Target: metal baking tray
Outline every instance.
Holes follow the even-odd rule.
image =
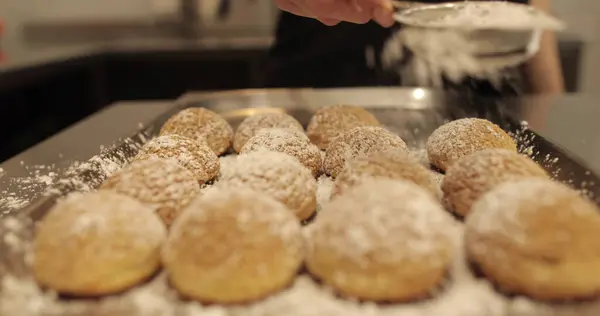
[[[341,89],[294,89],[248,90],[206,93],[189,93],[178,99],[175,106],[159,116],[153,122],[104,153],[100,155],[100,159],[109,159],[121,165],[126,164],[146,141],[156,135],[164,122],[172,115],[186,107],[205,107],[218,113],[228,120],[235,129],[243,119],[254,114],[264,112],[286,112],[296,117],[305,127],[314,112],[320,107],[335,104],[350,104],[364,107],[374,114],[383,125],[400,135],[411,148],[422,149],[430,133],[444,122],[465,117],[477,117],[489,119],[517,137],[520,151],[527,154],[535,160],[557,179],[583,191],[600,206],[600,178],[577,157],[534,132],[523,127],[514,106],[495,99],[478,99],[474,97],[418,88],[345,88]],[[41,197],[14,215],[27,221],[29,230],[20,234],[25,239],[31,238],[33,224],[45,215],[59,197],[79,189],[70,181],[64,181],[53,188],[53,193]],[[19,276],[28,275],[23,252],[19,250],[11,251],[0,225],[0,249],[8,250],[0,253],[0,280],[7,272]],[[79,168],[66,173],[66,177],[78,179],[87,186],[98,187],[107,176],[95,168]]]

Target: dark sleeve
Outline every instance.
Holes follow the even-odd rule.
[[[366,52],[369,48],[373,50],[375,56],[379,56],[384,43],[393,30],[382,27],[373,22],[363,25],[344,23],[331,27],[322,24],[316,20],[300,17],[284,12],[280,16],[275,38],[275,42],[269,53],[265,75],[266,79],[266,86],[273,87],[284,86],[303,87],[307,86],[316,87],[323,87],[369,85],[382,84],[382,78],[375,78],[377,69],[367,67]]]

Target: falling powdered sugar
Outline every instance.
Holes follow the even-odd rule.
[[[467,1],[455,5],[454,10],[444,10],[444,15],[438,10],[420,10],[410,14],[398,14],[397,18],[408,25],[397,32],[389,39],[383,52],[382,57],[385,66],[401,74],[405,85],[431,86],[442,87],[445,78],[457,84],[467,77],[487,80],[498,88],[510,74],[506,70],[517,66],[528,60],[539,44],[539,31],[544,29],[557,30],[565,28],[562,22],[542,12],[533,10],[528,6],[502,1],[471,2]],[[498,32],[520,32],[522,37],[530,42],[517,43],[503,39],[505,35],[498,33]],[[412,53],[407,55],[406,48]],[[407,64],[405,58],[411,58]],[[411,27],[423,25],[426,27]]]

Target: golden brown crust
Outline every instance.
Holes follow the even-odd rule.
[[[397,135],[381,127],[369,126],[355,127],[333,141],[327,149],[323,165],[323,171],[327,174],[335,178],[342,170],[345,166],[347,162],[359,156],[375,152],[379,152],[394,149],[408,151],[406,143]]]
[[[317,111],[310,120],[306,131],[309,138],[319,149],[323,150],[327,149],[332,141],[340,135],[355,127],[364,126],[380,126],[379,121],[369,112],[363,108],[349,105],[334,105],[322,108]]]
[[[174,134],[186,137],[199,142],[205,142],[213,151],[217,156],[226,152],[231,147],[233,136],[233,130],[226,120],[216,113],[204,108],[194,107],[185,109],[177,113],[167,120],[161,129],[159,135],[170,135]]]
[[[395,180],[405,180],[410,181],[422,187],[437,196],[438,192],[437,184],[434,183],[429,170],[424,167],[415,159],[406,152],[402,150],[390,150],[382,152],[375,152],[365,155],[360,156],[348,162],[345,167],[336,178],[331,194],[332,198],[340,195],[349,189],[369,178],[380,177]]]
[[[195,201],[175,222],[163,250],[163,261],[172,284],[183,296],[203,302],[226,304],[243,303],[260,299],[280,290],[292,282],[304,258],[303,242],[299,223],[290,211],[282,204],[259,192],[243,189],[230,190],[226,189],[216,189]]]
[[[236,131],[233,141],[233,147],[235,151],[239,153],[248,140],[256,135],[261,130],[267,128],[277,128],[298,130],[299,131],[304,132],[302,125],[293,117],[285,113],[264,113],[251,116],[248,117],[241,122]]]
[[[197,181],[191,172],[172,161],[162,159],[153,158],[145,160],[138,160],[124,167],[109,177],[102,185],[99,189],[110,190],[130,197],[142,202],[145,206],[154,210],[161,218],[166,225],[170,226],[175,218],[179,215],[181,211],[191,203],[200,193],[200,188]]]
[[[467,156],[460,159],[448,169],[442,183],[443,200],[446,208],[462,216],[467,216],[473,204],[478,199],[484,194],[498,185],[507,181],[517,180],[522,178],[535,177],[548,178],[549,176],[544,169],[529,158],[519,154],[511,150],[501,149],[486,149]]]
[[[600,211],[592,202],[584,198],[577,192],[563,185],[547,179],[531,178],[517,181],[506,182],[485,194],[473,207],[472,213],[467,217],[465,238],[468,257],[487,277],[504,291],[543,300],[561,300],[589,298],[600,293],[600,245]]]
[[[325,205],[318,218],[309,228],[307,239],[308,246],[307,265],[309,271],[340,293],[350,297],[375,301],[397,302],[410,301],[424,297],[443,280],[452,260],[453,243],[450,238],[454,227],[453,219],[443,209],[431,194],[413,183],[407,181],[383,179],[370,179],[350,189],[344,194]]]
[[[463,157],[481,150],[491,148],[500,148],[515,151],[517,150],[516,144],[510,136],[498,126],[487,120],[475,118],[465,118],[450,122],[441,126],[434,131],[427,140],[426,147],[427,152],[430,163],[444,172],[454,163]]]
[[[45,217],[39,226],[34,242],[34,256],[33,271],[37,281],[42,285],[61,293],[77,296],[98,296],[117,293],[134,286],[154,274],[160,265],[160,247],[166,236],[165,226],[154,212],[131,198],[108,191],[100,191],[95,193],[75,194],[58,203]]]

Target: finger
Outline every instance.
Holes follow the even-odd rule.
[[[353,23],[362,24],[367,23],[371,18],[371,14],[370,10],[363,10],[365,9],[357,5],[357,0],[310,0],[308,1],[304,1],[307,6],[309,6],[311,12],[320,17],[324,17]]]
[[[395,23],[393,15],[394,13],[393,9],[390,10],[390,9],[382,6],[378,6],[374,8],[373,13],[373,20],[374,20],[379,24],[384,27],[390,27]]]
[[[309,3],[311,1],[301,0],[290,0],[290,1],[293,5],[297,7],[307,15],[304,16],[309,16],[314,18],[316,16],[323,16],[317,11],[313,10]]]
[[[278,7],[282,10],[291,13],[295,15],[306,17],[310,17],[311,16],[310,12],[307,12],[297,5],[292,1],[288,0],[273,0],[277,7]]]

